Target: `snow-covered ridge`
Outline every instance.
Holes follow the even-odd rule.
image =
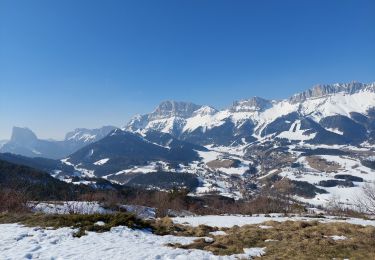
[[[115,129],[115,127],[111,126],[105,126],[103,127],[98,129],[94,129],[78,128],[66,134],[65,139],[65,141],[71,141],[88,143],[99,140],[100,139],[104,137],[111,131]]]
[[[87,142],[95,139],[96,137],[96,135],[92,135],[85,133],[87,134],[83,134],[80,132],[78,132],[76,133],[72,136],[70,136],[70,137],[66,139],[69,140],[81,140],[85,142]]]
[[[276,101],[272,101],[257,97],[240,101],[234,102],[232,106],[223,110],[217,110],[208,106],[201,106],[190,103],[178,102],[170,101],[161,103],[153,113],[135,117],[123,128],[130,131],[137,131],[141,129],[143,131],[154,130],[173,134],[178,136],[184,133],[188,133],[200,128],[202,132],[222,125],[227,122],[232,122],[238,129],[246,122],[251,122],[255,127],[254,135],[259,137],[266,125],[280,117],[295,112],[303,116],[310,118],[318,122],[324,117],[336,115],[342,115],[350,117],[350,112],[355,112],[366,115],[369,109],[375,106],[375,83],[368,84],[358,83],[353,83],[341,84],[340,83],[329,85],[318,85],[307,91],[295,95],[288,99]],[[304,140],[307,137],[302,136]]]

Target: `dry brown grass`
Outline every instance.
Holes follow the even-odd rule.
[[[240,163],[236,160],[228,159],[220,159],[222,160],[216,159],[211,161],[206,164],[209,168],[214,169],[221,168],[225,168],[238,167],[236,166]]]
[[[163,217],[165,218],[157,219],[152,225],[155,234],[160,235],[164,235],[171,234],[179,236],[189,236],[200,237],[209,236],[209,233],[215,231],[220,230],[216,227],[212,227],[204,225],[201,225],[197,227],[193,227],[184,225],[176,224],[173,223],[172,219],[171,219],[167,217]]]
[[[266,259],[368,259],[375,259],[375,227],[355,225],[341,222],[331,223],[323,223],[316,221],[290,221],[282,222],[270,221],[255,225],[237,226],[230,228],[221,228],[227,235],[212,235],[211,232],[219,230],[219,228],[202,225],[197,227],[176,224],[169,218],[163,218],[153,221],[142,221],[127,213],[121,213],[109,215],[96,214],[90,215],[51,215],[26,213],[22,214],[16,214],[2,213],[0,217],[0,223],[20,223],[30,226],[52,227],[56,228],[63,227],[74,227],[80,230],[74,235],[81,236],[87,231],[105,232],[115,226],[122,225],[139,229],[147,228],[157,235],[168,235],[201,237],[189,245],[172,244],[168,246],[190,249],[198,249],[210,251],[217,255],[229,255],[243,253],[243,248],[260,247],[266,247],[266,254],[261,258]],[[335,241],[330,236],[344,236],[348,239]],[[98,226],[94,224],[98,221],[103,221],[106,226]],[[206,240],[202,237],[212,237],[213,241]],[[267,229],[260,228],[261,225],[271,226]]]
[[[25,213],[21,214],[17,213],[9,214],[11,213],[0,213],[0,224],[11,223],[20,223],[27,226],[34,227],[36,226],[45,228],[49,227],[50,228],[72,227],[78,229],[78,231],[72,235],[80,237],[86,234],[86,231],[103,232],[109,231],[112,227],[121,226],[126,226],[135,229],[148,229],[152,230],[152,227],[149,222],[144,221],[137,218],[132,214],[127,213],[105,214],[70,214],[62,215]],[[104,225],[95,225],[99,221],[104,222]]]
[[[336,172],[341,169],[341,165],[335,162],[330,162],[318,156],[307,156],[306,159],[311,167],[319,171],[330,173],[332,172]]]
[[[235,227],[228,229],[222,229],[228,234],[224,236],[211,236],[208,232],[204,232],[205,236],[210,236],[214,238],[214,242],[208,243],[203,239],[199,239],[189,245],[174,245],[181,248],[192,249],[192,248],[206,250],[210,251],[217,255],[227,255],[243,253],[243,248],[258,247],[266,247],[266,253],[261,259],[375,259],[375,227],[365,227],[344,223],[320,223],[316,221],[310,222],[297,222],[293,221],[279,222],[270,221],[262,224],[273,227],[269,229],[262,229],[257,225],[249,225],[241,227]],[[334,240],[329,236],[346,236],[347,240]],[[267,240],[271,240],[271,242],[264,242]]]

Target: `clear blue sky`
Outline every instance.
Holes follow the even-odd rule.
[[[41,137],[62,138],[65,132],[77,127],[97,127],[108,124],[123,126],[133,114],[150,112],[161,100],[179,100],[211,105],[220,108],[229,106],[233,100],[257,96],[273,99],[286,98],[315,84],[356,81],[367,82],[375,81],[375,1],[317,0],[274,1],[262,0],[225,1],[215,0],[138,0],[130,1],[94,0],[34,1],[0,0],[0,139],[8,138],[13,125],[30,127]]]

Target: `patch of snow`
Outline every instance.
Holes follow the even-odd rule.
[[[36,203],[30,202],[29,207],[35,212],[40,212],[48,214],[73,214],[71,213],[78,214],[90,214],[99,213],[101,214],[110,213],[111,211],[103,208],[98,202],[76,201],[66,201],[64,202],[44,202]]]
[[[121,208],[123,208],[127,211],[133,213],[138,217],[144,219],[154,219],[156,216],[156,209],[154,208],[144,206],[136,205],[122,205]]]
[[[221,153],[213,151],[196,151],[202,159],[202,160],[204,163],[208,163],[209,162],[217,159],[221,157]]]
[[[262,225],[257,226],[262,229],[269,229],[274,228],[272,226]]]
[[[266,174],[264,176],[263,174],[260,178],[259,176],[258,179],[262,179],[266,178],[271,175],[277,172],[278,170],[279,169],[274,169],[270,171]]]
[[[94,225],[101,226],[105,226],[105,222],[101,221],[96,221],[98,222],[94,223]]]
[[[99,165],[97,166],[103,165],[109,161],[109,158],[104,158],[106,159],[102,159],[97,161],[92,164],[97,165]]]
[[[305,132],[308,130],[302,130],[300,129],[301,125],[301,121],[299,120],[297,120],[297,121],[293,123],[288,131],[281,132],[277,137],[292,140],[301,140],[301,141],[313,139],[315,137],[316,133],[305,134]]]
[[[332,235],[334,236],[331,236],[329,237],[336,241],[346,240],[348,238],[344,236]]]
[[[367,220],[355,218],[351,218],[345,219],[339,218],[332,216],[327,216],[324,218],[315,218],[300,216],[295,216],[291,217],[280,214],[274,213],[266,217],[263,213],[257,216],[235,215],[212,215],[204,216],[182,217],[172,218],[173,222],[186,225],[190,225],[195,227],[201,225],[206,225],[214,227],[224,227],[229,228],[235,226],[235,225],[240,226],[255,224],[260,224],[267,221],[276,221],[280,222],[287,221],[318,221],[323,223],[338,222],[345,222],[347,223],[365,226],[375,226],[375,220]]]
[[[73,164],[68,161],[70,158],[67,158],[59,160],[64,164],[71,166],[74,166],[74,164]]]
[[[204,132],[208,129],[210,129],[215,126],[216,127],[221,125],[225,123],[220,116],[215,116],[215,111],[205,109],[207,110],[199,112],[199,110],[195,112],[198,112],[192,117],[187,119],[182,131],[185,132],[191,132],[200,127],[201,127],[203,132]]]
[[[134,173],[145,173],[156,172],[157,170],[157,164],[162,165],[162,166],[166,163],[162,162],[153,162],[148,165],[140,166],[135,166],[131,168],[122,170],[115,173],[104,176],[103,178],[107,178],[112,175],[118,175]]]
[[[261,248],[259,247],[256,247],[252,248],[244,248],[244,254],[242,254],[236,255],[241,258],[242,257],[252,258],[253,257],[260,257],[266,253],[265,251],[266,247]]]
[[[79,165],[75,165],[69,162],[69,158],[66,158],[59,161],[63,162],[61,163],[74,167],[75,170],[79,173],[84,175],[88,177],[96,177],[94,173],[94,170],[90,170],[83,168],[79,167]],[[92,154],[93,153],[93,149],[91,149]]]
[[[204,240],[206,243],[210,243],[214,242],[214,239],[210,237],[205,237]]]
[[[219,236],[223,236],[227,235],[227,233],[223,231],[219,230],[218,231],[214,231],[209,233],[211,235],[218,236],[221,235]]]
[[[266,240],[263,241],[265,242],[278,242],[279,240],[270,239],[266,239]]]
[[[32,153],[39,155],[43,154],[42,153],[34,149],[32,149]]]
[[[341,135],[345,134],[343,132],[336,128],[326,128],[326,130],[337,134]]]

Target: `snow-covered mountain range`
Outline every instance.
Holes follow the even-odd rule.
[[[368,84],[358,83],[350,83],[346,84],[318,85],[304,92],[295,95],[288,99],[282,100],[267,100],[257,97],[234,102],[232,106],[223,110],[217,110],[209,106],[201,106],[190,103],[170,101],[163,102],[150,114],[135,116],[123,129],[143,134],[150,130],[169,133],[177,138],[201,145],[219,145],[230,146],[241,145],[270,138],[277,138],[310,143],[329,144],[354,144],[358,145],[366,141],[370,143],[374,143],[374,127],[373,122],[375,115],[375,83]]]

